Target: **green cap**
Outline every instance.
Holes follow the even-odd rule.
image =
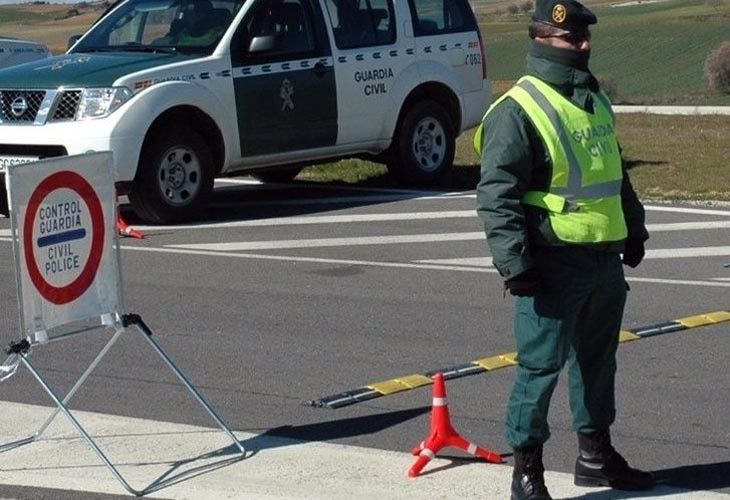
[[[535,12],[532,16],[533,21],[545,23],[570,32],[582,32],[587,30],[589,25],[597,23],[597,19],[593,12],[576,0],[536,0]]]

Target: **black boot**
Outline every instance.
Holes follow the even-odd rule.
[[[542,461],[542,446],[528,447],[518,448],[514,450],[515,463],[511,488],[511,500],[552,500],[545,485],[543,476],[544,468]]]
[[[625,490],[642,490],[650,488],[656,485],[656,480],[651,473],[631,468],[623,457],[615,450],[611,444],[610,434],[608,430],[603,430],[588,434],[578,433],[579,449],[579,455],[577,459],[575,469],[574,484],[580,486],[609,486],[614,489]]]

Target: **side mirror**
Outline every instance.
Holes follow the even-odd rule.
[[[68,39],[68,44],[67,49],[71,49],[82,36],[81,34],[77,34],[72,36]]]
[[[276,48],[277,42],[277,37],[274,35],[268,35],[266,36],[259,36],[252,38],[249,44],[248,49],[248,54],[259,54],[267,52],[272,51]]]

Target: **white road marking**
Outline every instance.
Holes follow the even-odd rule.
[[[401,201],[408,200],[441,200],[445,198],[452,199],[473,198],[473,195],[457,193],[442,193],[432,194],[424,192],[407,193],[400,192],[400,193],[369,196],[338,196],[315,198],[285,199],[283,200],[263,200],[247,202],[246,201],[218,203],[212,202],[211,206],[223,208],[230,208],[254,206],[256,207],[271,206],[297,206],[320,205],[345,204],[380,203]],[[393,190],[388,190],[389,194]]]
[[[645,258],[652,259],[682,258],[693,257],[724,256],[730,255],[730,246],[715,246],[713,247],[693,247],[681,248],[659,249],[653,249],[647,250]]]
[[[181,244],[169,245],[170,248],[179,248],[203,250],[238,251],[274,249],[312,248],[350,246],[401,244],[435,242],[471,241],[486,239],[483,231],[475,232],[418,234],[408,235],[374,236],[334,238],[254,241],[238,242]],[[656,232],[690,230],[730,228],[730,220],[726,221],[677,223],[651,224],[647,225],[649,232]]]
[[[730,220],[726,221],[721,221],[690,222],[670,223],[665,223],[647,224],[646,227],[649,232],[666,232],[673,231],[692,230],[715,229],[719,229],[730,228]]]
[[[685,213],[692,214],[711,215],[717,215],[730,217],[730,210],[702,209],[696,208],[674,207],[667,206],[645,205],[644,207],[646,211],[657,211],[664,212]]]
[[[386,262],[340,259],[334,259],[253,254],[248,254],[233,252],[223,252],[170,248],[134,247],[122,246],[122,250],[128,250],[157,253],[168,253],[186,255],[212,256],[243,259],[266,260],[288,262],[304,262],[322,264],[346,266],[361,266],[391,268],[434,270],[485,273],[497,273],[496,269],[489,267],[482,267],[432,264],[424,263]],[[711,281],[683,280],[676,280],[645,278],[626,278],[630,281],[638,281],[684,285],[730,287],[730,283],[726,283]]]
[[[447,265],[458,265],[480,267],[490,267],[493,265],[492,261],[492,257],[468,257],[464,258],[455,258],[433,259],[429,259],[417,260],[418,263],[436,264]]]
[[[322,224],[374,222],[439,219],[454,218],[477,218],[476,210],[455,210],[451,211],[402,212],[390,213],[354,214],[311,216],[296,216],[222,222],[204,222],[179,225],[157,226],[137,225],[133,227],[142,231],[150,231],[154,232],[197,229],[210,229],[244,227]],[[687,229],[720,228],[730,227],[728,221],[710,221],[706,222],[695,222],[652,224],[647,226],[650,231],[677,230]],[[683,211],[688,210],[692,213],[708,213],[695,209],[672,209],[667,211]],[[725,214],[730,218],[730,211],[725,212],[713,211],[713,215]],[[664,210],[665,206],[658,209]]]
[[[122,250],[138,251],[156,253],[166,253],[186,255],[215,256],[221,257],[278,261],[291,262],[304,262],[322,264],[330,264],[346,266],[362,266],[392,268],[423,269],[488,273],[496,273],[496,269],[430,264],[423,264],[408,262],[391,262],[325,258],[250,254],[234,252],[226,252],[165,247],[166,248],[122,246]]]
[[[472,461],[450,468],[451,460],[437,457],[426,466],[430,475],[414,480],[407,478],[406,472],[415,460],[411,453],[313,441],[302,441],[261,434],[235,432],[236,436],[248,451],[245,459],[235,461],[230,440],[221,432],[210,428],[74,410],[75,414],[133,487],[142,488],[155,481],[167,486],[147,496],[154,498],[208,500],[341,499],[368,500],[374,498],[401,500],[432,498],[505,498],[509,496],[512,467]],[[79,491],[101,494],[122,494],[126,491],[63,416],[59,415],[41,440],[0,454],[0,484]],[[7,442],[27,435],[29,422],[42,422],[51,408],[0,401],[0,413],[7,424],[0,427],[0,441]],[[611,494],[609,488],[583,488],[573,485],[573,474],[547,471],[545,475],[552,495],[561,498],[581,498],[588,494],[602,496]],[[710,491],[691,491],[660,485],[651,491],[651,497],[681,498],[685,500],[728,500],[728,495]]]
[[[295,225],[328,224],[344,223],[373,222],[443,219],[448,218],[466,218],[475,217],[475,212],[471,210],[457,211],[417,212],[360,214],[315,216],[297,216],[261,219],[224,222],[220,223],[207,223],[164,226],[133,226],[137,229],[145,231],[177,230],[226,228],[239,227],[261,227]]]
[[[730,256],[730,246],[718,246],[714,247],[695,247],[681,248],[659,249],[650,249],[646,251],[645,259],[695,258],[696,257],[719,256]],[[415,261],[421,263],[425,263],[445,265],[476,266],[484,267],[492,265],[492,257],[468,257],[465,258],[427,259]]]
[[[222,178],[215,180],[216,184],[251,185],[256,185],[264,187],[270,187],[278,189],[282,189],[282,187],[293,187],[298,189],[315,190],[326,190],[341,191],[364,192],[401,193],[406,193],[426,195],[431,195],[442,192],[433,190],[381,187],[368,187],[345,185],[308,183],[263,183],[254,179]],[[467,191],[455,193],[442,193],[446,195],[457,194],[466,194]]]
[[[639,282],[663,284],[682,285],[717,287],[726,287],[730,288],[730,282],[727,283],[711,281],[687,280],[664,279],[658,278],[630,277],[625,277],[626,281],[633,282]]]
[[[281,249],[310,248],[337,247],[343,246],[347,247],[369,245],[381,245],[438,242],[467,241],[484,239],[484,232],[469,232],[465,233],[446,233],[379,236],[333,238],[283,240],[236,242],[168,245],[169,248],[176,248],[206,250],[235,251]]]
[[[219,184],[248,185],[264,185],[261,181],[255,179],[233,178],[219,178],[215,180],[215,184]]]

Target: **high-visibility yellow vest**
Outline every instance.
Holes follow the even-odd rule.
[[[592,94],[594,99],[594,113],[586,112],[548,85],[535,77],[525,76],[489,108],[484,117],[502,100],[508,97],[514,99],[524,110],[542,139],[552,162],[552,179],[547,192],[529,190],[522,199],[522,203],[539,207],[548,211],[550,224],[556,236],[562,241],[572,243],[598,243],[620,241],[627,237],[627,229],[621,203],[622,163],[615,131],[615,119],[607,96],[601,91]],[[483,150],[483,124],[474,135],[474,148],[481,157]]]

